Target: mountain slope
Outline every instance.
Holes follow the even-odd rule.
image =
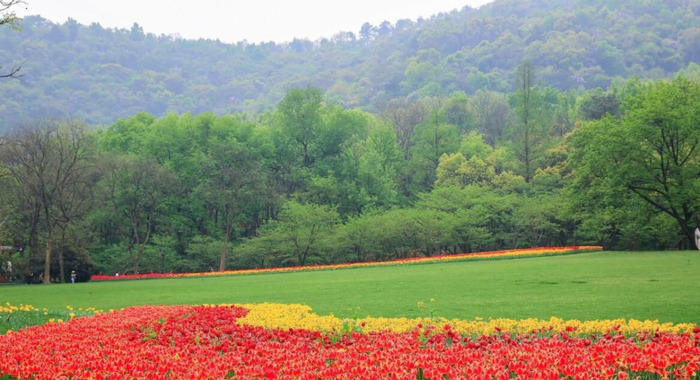
[[[542,84],[564,89],[607,87],[617,77],[663,78],[700,62],[700,0],[575,0],[500,0],[478,9],[468,8],[415,21],[401,20],[395,24],[365,25],[358,34],[343,32],[319,41],[297,40],[282,44],[224,44],[217,41],[194,41],[147,34],[136,24],[129,30],[106,29],[97,24],[86,26],[71,21],[58,25],[36,16],[25,18],[21,34],[6,28],[0,31],[0,64],[24,61],[22,79],[0,81],[0,130],[36,117],[81,118],[92,124],[107,124],[144,110],[157,116],[172,112],[262,112],[273,107],[290,87],[318,86],[329,100],[347,107],[360,107],[374,112],[389,100],[409,96],[445,95],[458,90],[470,93],[483,89],[511,92],[515,67],[526,58],[534,63]]]

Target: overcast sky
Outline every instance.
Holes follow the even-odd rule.
[[[27,0],[26,10],[16,9],[18,16],[39,15],[52,21],[62,23],[70,17],[85,25],[96,21],[104,27],[130,28],[136,21],[147,33],[162,34],[179,34],[184,38],[193,39],[202,38],[219,39],[225,42],[236,42],[244,40],[253,43],[265,41],[285,42],[297,38],[317,39],[321,37],[331,37],[339,31],[358,32],[362,24],[366,22],[376,25],[385,20],[394,23],[401,18],[415,20],[419,17],[427,18],[441,12],[446,12],[466,6],[477,7],[493,0],[354,0],[350,1],[324,0],[59,0]]]

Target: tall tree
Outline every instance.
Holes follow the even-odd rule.
[[[456,126],[444,122],[438,105],[435,106],[429,117],[416,127],[410,165],[414,169],[413,184],[418,185],[421,191],[428,190],[432,187],[435,182],[437,168],[440,162],[440,157],[444,154],[449,154],[455,152],[459,149],[459,133]]]
[[[288,143],[297,144],[301,151],[301,160],[303,167],[308,168],[312,166],[316,157],[312,154],[314,141],[317,135],[322,122],[321,114],[322,104],[322,96],[321,91],[317,88],[309,87],[305,89],[293,89],[287,92],[286,97],[278,104],[279,121],[283,134],[289,138]]]
[[[486,142],[494,148],[496,143],[500,138],[504,131],[510,114],[510,110],[506,95],[489,91],[478,90],[471,100],[471,106],[474,110],[476,127],[484,136]]]
[[[624,115],[619,119],[608,116],[599,121],[586,124],[576,133],[573,141],[575,149],[573,156],[577,177],[577,185],[583,187],[598,187],[602,193],[614,189],[635,195],[676,221],[689,246],[693,246],[693,231],[700,223],[700,136],[697,131],[700,120],[700,84],[680,77],[670,82],[661,81],[645,86],[640,93],[626,102]]]
[[[263,207],[263,201],[266,184],[266,179],[260,165],[246,147],[234,140],[217,142],[211,146],[208,163],[204,169],[204,178],[198,192],[211,207],[214,212],[213,218],[221,228],[224,237],[220,255],[219,270],[222,271],[226,269],[228,245],[231,240],[235,239],[236,227],[245,229],[252,220],[252,216],[256,210]]]
[[[12,180],[18,195],[29,208],[27,212],[31,215],[30,242],[34,250],[38,250],[38,245],[33,245],[42,237],[44,241],[44,283],[50,283],[51,275],[51,259],[55,244],[60,242],[57,232],[66,230],[69,224],[86,212],[85,200],[90,198],[86,191],[94,179],[89,170],[91,163],[90,150],[83,124],[44,122],[23,127],[8,137],[0,153],[0,157]]]
[[[537,135],[538,127],[536,119],[538,111],[538,92],[536,86],[535,70],[533,64],[529,61],[525,61],[517,68],[516,81],[516,90],[514,97],[515,107],[518,118],[518,123],[515,135],[516,150],[522,165],[523,176],[526,182],[530,181],[534,173],[536,147],[539,142],[540,136]]]
[[[404,100],[393,100],[387,107],[383,113],[384,118],[388,120],[393,126],[399,148],[403,151],[405,160],[410,160],[411,156],[411,149],[414,143],[413,138],[416,126],[422,123],[428,115],[427,107],[423,103],[419,102]]]
[[[105,174],[103,180],[103,197],[108,204],[104,206],[111,210],[110,214],[113,219],[111,222],[128,248],[131,268],[134,273],[138,273],[141,259],[145,249],[155,231],[158,224],[164,216],[168,198],[176,193],[177,178],[170,171],[159,166],[151,160],[139,157],[118,156],[109,158],[105,165]]]

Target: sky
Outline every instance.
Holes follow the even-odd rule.
[[[375,26],[386,20],[393,24],[400,19],[415,20],[420,17],[428,18],[433,15],[469,6],[475,8],[494,0],[354,0],[350,1],[324,0],[60,0],[26,0],[27,5],[14,10],[19,16],[38,15],[57,23],[63,23],[70,17],[85,25],[95,22],[107,28],[129,28],[137,22],[146,33],[163,34],[177,34],[186,39],[215,39],[232,43],[245,40],[251,43],[268,42],[287,42],[295,38],[315,40],[324,37],[329,38],[341,31],[359,32],[361,25],[367,22]]]

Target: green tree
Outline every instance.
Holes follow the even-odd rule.
[[[316,172],[323,172],[333,167],[345,147],[355,142],[363,140],[367,138],[370,124],[373,120],[370,114],[357,110],[346,110],[337,105],[326,105],[323,109],[322,117],[323,119],[314,138],[314,156],[317,157]]]
[[[581,117],[585,120],[598,120],[608,114],[615,117],[619,116],[620,108],[620,101],[616,94],[610,91],[604,92],[599,88],[586,92],[580,100],[578,107],[578,111]]]
[[[420,210],[432,210],[442,213],[442,226],[448,234],[445,247],[451,247],[452,252],[471,252],[494,247],[493,233],[488,229],[488,221],[490,217],[486,207],[487,202],[475,201],[469,196],[475,195],[474,190],[487,191],[485,188],[473,187],[464,188],[451,186],[445,186],[434,189],[431,193],[422,195],[416,206]]]
[[[339,221],[339,217],[337,211],[330,207],[311,204],[303,204],[292,201],[284,205],[279,215],[279,222],[278,231],[285,239],[287,244],[291,246],[291,253],[295,259],[297,265],[305,265],[310,258],[316,257],[323,261],[328,261],[328,257],[324,251],[324,244],[331,235]]]
[[[135,274],[140,272],[140,263],[146,248],[156,230],[159,223],[172,214],[167,210],[169,197],[177,194],[177,179],[171,171],[163,168],[151,160],[142,157],[124,156],[114,156],[106,160],[105,167],[105,174],[102,180],[102,198],[105,203],[103,207],[109,211],[104,215],[108,220],[103,223],[113,227],[128,249],[131,269]]]
[[[335,203],[339,206],[339,211],[342,216],[358,214],[369,208],[386,209],[399,203],[397,184],[397,178],[399,166],[403,159],[395,140],[395,136],[389,125],[382,125],[372,129],[367,139],[358,141],[351,145],[347,145],[338,159],[338,168],[335,172],[336,178],[332,181],[326,180],[330,186],[334,184],[337,191]]]
[[[288,138],[286,143],[291,144],[295,144],[300,151],[301,164],[307,168],[312,166],[316,158],[313,154],[314,150],[319,148],[314,146],[315,140],[322,125],[322,93],[318,88],[308,87],[304,89],[295,88],[288,91],[283,100],[279,103],[278,108],[279,122],[282,133]]]
[[[177,268],[178,271],[194,272],[201,271],[214,271],[217,266],[220,262],[221,243],[206,235],[196,235],[189,243],[186,250],[187,255],[182,261],[182,265]]]
[[[470,252],[476,250],[500,249],[518,247],[521,242],[521,227],[515,215],[521,198],[513,194],[508,194],[501,190],[482,186],[471,185],[463,188],[451,186],[438,187],[428,194],[423,194],[415,207],[420,210],[429,209],[445,213],[448,217],[444,218],[446,229],[450,232],[449,245],[455,246],[454,251]]]
[[[557,237],[558,233],[559,224],[556,218],[560,202],[559,198],[555,196],[541,196],[539,197],[521,197],[518,203],[515,215],[515,219],[519,228],[523,235],[523,239],[528,245],[537,247],[549,245],[552,240]]]
[[[93,153],[93,146],[83,124],[75,123],[38,122],[20,129],[6,139],[0,151],[0,160],[7,171],[11,186],[18,198],[17,204],[24,206],[17,212],[28,213],[31,222],[29,234],[31,254],[35,256],[39,249],[38,242],[41,237],[44,243],[44,283],[50,283],[52,275],[51,270],[52,255],[57,247],[59,252],[60,278],[64,276],[62,249],[66,241],[68,228],[80,221],[90,209],[91,192],[96,176],[92,169]]]
[[[408,166],[410,167],[413,173],[412,183],[417,187],[412,192],[426,191],[433,187],[436,177],[436,171],[440,162],[440,158],[443,154],[456,152],[459,147],[459,132],[455,126],[444,122],[442,113],[439,106],[434,105],[433,111],[427,119],[422,123],[417,126],[413,139],[413,146],[411,150],[411,159]]]
[[[437,186],[453,186],[464,187],[470,185],[489,186],[493,184],[496,177],[496,174],[493,168],[477,156],[473,156],[467,160],[462,153],[455,153],[450,155],[444,154],[441,158],[437,170],[437,178],[435,184]]]
[[[381,240],[381,236],[384,232],[382,226],[378,223],[381,213],[376,210],[367,210],[359,215],[351,217],[339,228],[339,243],[348,254],[347,261],[354,262],[360,262],[379,259],[382,256],[377,257],[377,253]]]
[[[239,266],[246,268],[264,268],[270,266],[280,266],[293,261],[289,259],[288,252],[288,245],[286,245],[285,237],[275,231],[278,226],[278,221],[272,220],[258,228],[258,236],[244,240],[242,244],[237,247],[235,254],[236,260]]]
[[[414,135],[416,126],[422,123],[426,118],[428,114],[426,105],[420,102],[401,100],[392,100],[383,112],[383,117],[393,126],[396,139],[399,148],[403,151],[405,160],[410,160],[411,156],[411,149],[414,144]]]
[[[141,112],[127,119],[120,119],[105,129],[101,131],[99,141],[99,148],[104,151],[122,153],[130,153],[134,154],[142,152],[144,143],[143,140],[146,133],[156,120],[154,116],[145,112]]]
[[[463,92],[457,92],[447,99],[447,100],[443,106],[443,110],[448,123],[457,126],[460,135],[463,135],[475,127],[475,111],[470,104],[468,96]]]
[[[516,91],[513,95],[518,122],[514,134],[514,141],[517,154],[521,162],[523,176],[526,182],[530,182],[536,168],[536,157],[542,138],[538,117],[541,110],[541,100],[535,77],[535,70],[533,64],[529,61],[525,61],[517,68],[516,83]]]
[[[331,259],[328,248],[328,243],[339,221],[337,210],[327,206],[312,204],[304,204],[289,200],[282,208],[276,221],[270,224],[268,228],[261,228],[259,236],[247,241],[241,249],[246,256],[250,258],[258,257],[258,261],[263,264],[262,257],[273,255],[273,260],[280,265],[307,265],[312,260],[328,263]],[[268,250],[267,255],[263,255],[263,250]]]
[[[476,129],[484,135],[485,142],[495,148],[496,142],[500,139],[506,127],[507,122],[511,112],[508,104],[506,94],[480,90],[471,98],[471,107],[474,108]]]
[[[249,225],[256,210],[262,208],[265,197],[267,180],[257,160],[245,146],[233,139],[212,143],[206,162],[203,168],[202,180],[196,191],[209,206],[210,216],[223,232],[223,238],[219,266],[220,271],[226,270],[228,246],[229,242],[237,238],[235,234],[245,231],[245,226]]]
[[[680,77],[670,82],[659,81],[645,86],[637,96],[630,98],[624,106],[625,112],[621,119],[606,117],[599,121],[586,124],[577,132],[573,140],[575,149],[573,157],[577,174],[577,185],[616,190],[620,193],[633,194],[675,220],[690,247],[693,243],[693,229],[700,224],[700,138],[696,129],[700,121],[700,84]]]
[[[460,145],[460,152],[464,154],[466,157],[470,158],[474,156],[484,160],[488,158],[493,152],[493,148],[485,142],[484,135],[476,131],[472,131],[462,137]]]

